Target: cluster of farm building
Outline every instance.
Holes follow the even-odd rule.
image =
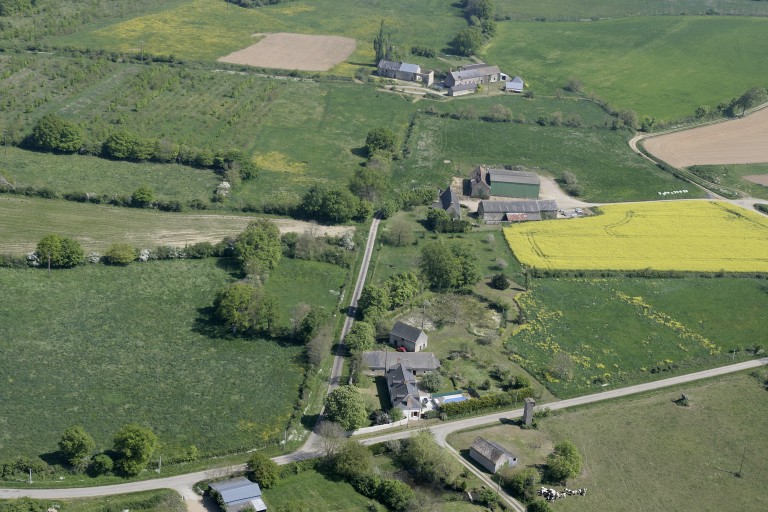
[[[381,60],[378,64],[377,69],[378,76],[409,82],[415,82],[429,87],[434,86],[445,89],[448,96],[461,96],[477,92],[480,86],[498,83],[503,83],[505,92],[522,93],[525,85],[523,79],[518,76],[511,77],[501,71],[497,66],[480,63],[464,66],[455,71],[451,70],[440,84],[435,83],[434,71],[422,70],[419,65],[398,61]]]

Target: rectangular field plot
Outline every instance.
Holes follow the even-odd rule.
[[[505,236],[517,258],[526,266],[551,270],[643,270],[717,272],[768,272],[768,219],[756,213],[722,202],[671,202],[660,203],[609,205],[601,208],[602,215],[583,219],[522,224],[504,228]]]

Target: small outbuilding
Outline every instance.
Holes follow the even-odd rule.
[[[406,351],[413,352],[419,352],[425,349],[428,343],[428,336],[423,330],[400,321],[396,321],[390,333],[389,338],[390,343],[396,348],[404,347]]]
[[[400,61],[396,62],[384,60],[381,60],[376,68],[379,76],[406,81],[417,82],[429,86],[434,82],[434,71],[422,71],[419,65]]]
[[[519,93],[523,92],[524,86],[524,81],[519,76],[515,76],[512,80],[505,83],[505,92],[512,92]]]
[[[517,464],[517,458],[503,447],[496,443],[487,440],[481,437],[477,437],[470,447],[470,457],[490,472],[494,474],[505,465],[509,465],[509,467],[515,467]]]
[[[477,89],[478,85],[477,83],[465,83],[452,86],[448,88],[448,96],[461,96],[475,93]]]
[[[238,512],[242,510],[254,510],[257,512],[267,511],[267,507],[262,498],[262,492],[258,484],[251,481],[243,477],[212,483],[209,486],[212,492],[217,498],[219,502],[226,512]]]

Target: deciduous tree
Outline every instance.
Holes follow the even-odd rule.
[[[249,474],[252,480],[256,481],[261,487],[269,489],[277,483],[280,477],[279,470],[279,466],[273,461],[262,453],[256,452],[248,459],[247,466]]]
[[[36,146],[42,149],[51,151],[72,152],[78,151],[83,145],[83,136],[82,129],[78,126],[63,119],[56,115],[51,113],[46,115],[40,119],[33,129],[33,139]]]
[[[271,221],[264,219],[260,219],[251,222],[243,232],[237,238],[234,245],[234,254],[240,263],[244,264],[249,261],[255,261],[264,270],[272,270],[276,267],[282,255],[282,246],[279,228]]]
[[[374,346],[375,342],[375,331],[373,325],[367,322],[361,321],[357,321],[352,327],[345,338],[345,343],[350,350],[359,351],[371,350]]]
[[[36,249],[36,253],[41,262],[47,265],[49,260],[51,267],[60,268],[64,268],[76,266],[84,261],[84,251],[77,241],[54,234],[49,234],[42,238],[38,243]]]
[[[82,426],[77,425],[69,427],[65,430],[59,442],[59,448],[62,454],[71,465],[78,466],[82,464],[82,462],[88,458],[95,448],[95,443],[93,439],[85,430]]]
[[[547,472],[551,479],[563,482],[577,475],[581,472],[582,464],[581,456],[575,444],[570,441],[566,440],[555,445],[554,450],[547,458]]]
[[[238,282],[231,285],[219,292],[215,301],[215,307],[216,315],[234,333],[238,331],[269,332],[275,320],[276,315],[274,298],[262,289],[246,282]]]
[[[385,127],[379,127],[369,131],[366,138],[365,145],[369,155],[377,151],[392,152],[396,149],[396,137],[393,131]]]
[[[326,396],[324,401],[326,417],[331,421],[336,423],[346,430],[351,430],[365,426],[368,422],[364,399],[357,389],[351,386],[340,386]]]
[[[158,446],[158,440],[156,436],[150,429],[134,424],[123,426],[115,435],[114,440],[114,450],[120,457],[117,463],[117,467],[122,473],[132,476],[137,475],[143,470]]]

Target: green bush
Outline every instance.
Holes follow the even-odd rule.
[[[463,401],[446,403],[441,406],[441,412],[446,414],[449,417],[454,417],[462,415],[475,414],[487,410],[496,409],[514,404],[521,403],[524,398],[533,396],[534,392],[532,388],[528,387],[501,393],[490,394],[477,398],[473,398]]]

